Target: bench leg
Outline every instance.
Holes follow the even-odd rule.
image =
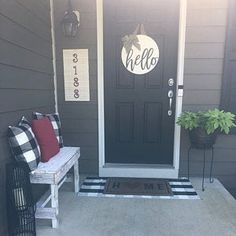
[[[77,160],[74,165],[74,189],[75,193],[78,193],[79,191],[79,171],[78,160]]]
[[[51,207],[55,209],[56,213],[56,215],[54,219],[52,219],[52,226],[53,228],[57,228],[58,226],[58,217],[59,211],[58,196],[58,185],[56,185],[52,184],[51,187]]]

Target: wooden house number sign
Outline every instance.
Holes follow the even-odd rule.
[[[65,101],[90,101],[89,77],[89,70],[88,53],[88,49],[64,49],[63,52],[64,75],[65,98]]]

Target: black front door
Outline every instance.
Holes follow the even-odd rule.
[[[178,45],[179,0],[149,0],[145,1],[129,0],[121,0],[117,1],[109,0],[104,0],[103,6],[104,24],[104,94],[105,116],[105,163],[134,164],[173,164],[173,153],[175,110],[176,78]],[[144,26],[145,34],[153,39],[159,47],[159,59],[158,63],[153,70],[145,74],[135,74],[126,69],[121,59],[121,51],[124,43],[122,39],[126,35],[131,35],[140,23]],[[137,34],[144,34],[142,31]]]

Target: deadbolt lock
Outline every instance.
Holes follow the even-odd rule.
[[[171,78],[168,80],[168,84],[171,88],[174,84],[174,79],[172,78]]]

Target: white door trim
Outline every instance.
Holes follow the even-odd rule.
[[[52,47],[52,55],[53,69],[53,73],[54,91],[55,108],[55,112],[59,113],[58,112],[58,101],[57,78],[57,74],[56,57],[56,53],[55,36],[55,25],[54,18],[55,20],[54,13],[54,0],[50,0],[50,15],[51,29]]]
[[[174,143],[173,158],[173,167],[160,167],[152,165],[148,166],[136,165],[138,166],[133,165],[132,167],[128,165],[106,165],[105,160],[105,131],[104,108],[104,72],[103,39],[103,0],[96,0],[97,6],[97,58],[98,80],[98,135],[99,157],[99,176],[104,177],[130,177],[163,178],[177,178],[179,170],[180,148],[180,127],[175,123]],[[180,0],[179,34],[178,53],[177,77],[176,90],[176,104],[175,121],[182,111],[182,104],[183,88],[179,89],[179,86],[183,85],[184,67],[185,38],[186,26],[187,0]]]

